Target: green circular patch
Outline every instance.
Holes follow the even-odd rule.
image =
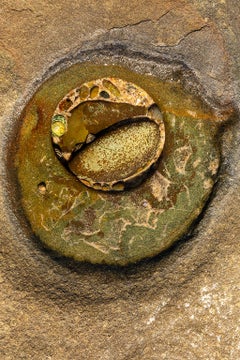
[[[137,74],[118,66],[101,66],[84,63],[75,65],[57,74],[43,84],[26,107],[21,117],[22,125],[19,135],[19,145],[15,162],[18,174],[18,180],[21,188],[22,206],[34,232],[46,246],[65,256],[71,257],[77,260],[118,265],[126,265],[157,254],[166,249],[188,231],[191,225],[201,212],[212,189],[219,165],[219,147],[217,137],[219,122],[210,109],[199,100],[182,88],[179,82],[169,81],[163,82],[154,77]],[[77,179],[57,158],[52,143],[52,137],[63,136],[68,129],[70,136],[64,138],[59,152],[67,152],[81,142],[84,131],[82,123],[74,120],[79,118],[78,110],[88,118],[104,121],[107,113],[111,116],[112,110],[119,120],[143,115],[138,107],[119,103],[105,105],[111,95],[119,97],[119,89],[107,78],[116,77],[135,84],[145,90],[161,110],[165,131],[165,141],[162,153],[154,169],[141,184],[127,191],[115,192],[105,192],[101,187],[89,188]],[[130,124],[121,127],[121,136],[116,132],[92,142],[81,158],[82,165],[91,170],[99,168],[99,178],[108,179],[105,172],[103,176],[100,168],[104,162],[104,157],[113,143],[120,148],[125,141],[128,153],[132,145],[134,151],[129,158],[134,162],[139,154],[139,165],[147,152],[148,146],[139,147],[139,132],[145,130],[151,137],[156,131],[153,124],[149,129],[143,121],[136,126],[135,136]],[[90,104],[84,104],[72,114],[73,124],[66,123],[64,118],[52,118],[57,106],[67,93],[78,88],[80,96],[88,96]],[[104,89],[81,87],[85,82],[106,77]],[[122,164],[119,168],[111,152],[111,160],[116,169],[127,175],[127,167],[122,154]],[[71,102],[65,99],[61,104],[63,111],[68,111]],[[94,165],[95,158],[98,154],[98,146],[100,150],[101,162]],[[102,97],[103,101],[97,104],[92,100],[97,96]],[[118,188],[111,190],[123,190],[122,183],[117,183]],[[149,141],[150,145],[155,149],[156,143]]]

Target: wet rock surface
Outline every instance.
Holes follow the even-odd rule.
[[[12,206],[19,208],[19,202],[11,203],[11,194],[14,190],[5,169],[7,142],[16,119],[38,84],[55,71],[80,59],[81,51],[88,51],[91,58],[91,48],[100,48],[99,60],[104,49],[110,49],[111,53],[104,52],[112,59],[118,53],[127,48],[128,52],[141,52],[148,56],[145,60],[132,62],[136,71],[142,72],[146,60],[152,66],[151,71],[155,68],[156,59],[165,60],[163,74],[171,74],[173,60],[186,65],[186,80],[189,70],[193,71],[199,81],[196,85],[192,84],[193,91],[202,93],[216,109],[229,111],[228,106],[231,101],[238,109],[239,77],[237,61],[239,50],[239,41],[237,37],[238,20],[235,14],[238,10],[238,1],[194,1],[191,5],[183,1],[154,1],[152,6],[142,1],[125,2],[111,1],[97,3],[74,2],[66,7],[66,3],[11,1],[2,1],[0,33],[1,55],[1,127],[1,246],[2,252],[1,299],[1,358],[6,359],[178,359],[239,359],[239,285],[240,281],[239,264],[239,122],[235,114],[222,135],[222,165],[215,191],[202,219],[196,226],[192,236],[180,242],[163,255],[123,269],[75,263],[44,250],[12,210]],[[50,65],[64,58],[58,64],[47,71]],[[10,174],[12,164],[8,164]]]

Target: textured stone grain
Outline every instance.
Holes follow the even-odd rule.
[[[1,128],[0,132],[1,152],[1,234],[1,338],[0,357],[5,360],[20,359],[77,359],[122,360],[157,359],[180,360],[185,359],[234,360],[240,358],[239,330],[240,326],[239,290],[240,278],[239,266],[240,256],[239,242],[240,224],[239,203],[240,199],[239,122],[234,120],[226,130],[223,139],[222,168],[213,198],[191,238],[181,242],[164,255],[124,269],[80,265],[67,261],[45,251],[31,236],[24,236],[7,201],[12,191],[7,187],[3,161],[6,157],[5,140],[13,119],[13,108],[16,113],[20,111],[33,83],[39,80],[51,63],[67,54],[70,65],[75,53],[84,46],[88,49],[100,37],[105,42],[131,43],[128,47],[138,49],[148,49],[152,39],[158,39],[154,51],[167,59],[173,56],[189,65],[201,81],[198,91],[208,90],[208,96],[219,102],[225,103],[234,98],[235,106],[239,107],[239,16],[239,2],[234,0],[191,1],[191,5],[181,1],[90,1],[56,2],[50,1],[2,0],[0,13],[1,75]],[[175,24],[170,15],[178,12],[183,21],[177,24],[178,38],[175,33]],[[172,32],[163,41],[159,35],[158,28]],[[199,9],[197,23],[195,27],[195,15]],[[204,26],[205,17],[211,26]],[[117,33],[120,26],[125,35]],[[179,9],[180,5],[185,7],[183,13]],[[136,70],[141,69],[141,64],[137,64]],[[152,27],[147,29],[141,30],[146,25]],[[19,207],[18,201],[14,206]]]

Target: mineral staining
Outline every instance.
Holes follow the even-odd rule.
[[[139,185],[140,181],[144,179],[157,161],[163,149],[165,137],[165,130],[161,112],[150,96],[142,89],[136,85],[118,78],[104,78],[88,82],[72,90],[60,101],[55,110],[51,125],[53,145],[57,156],[76,177],[86,185],[95,189],[106,191],[122,191],[130,186]],[[85,144],[92,144],[82,151]]]
[[[23,208],[34,232],[46,246],[64,255],[80,261],[124,265],[155,255],[166,249],[188,231],[190,226],[200,213],[210,194],[216,177],[219,164],[219,147],[217,141],[219,122],[210,109],[186,91],[176,82],[162,82],[154,77],[139,75],[117,66],[99,66],[87,64],[78,64],[56,75],[45,83],[35,94],[22,115],[22,125],[19,137],[19,146],[16,157],[16,164],[21,192]],[[116,136],[115,143],[121,145],[121,136],[125,139],[127,133],[138,137],[141,131],[146,131],[154,135],[157,123],[149,121],[153,112],[155,117],[160,116],[157,109],[140,104],[107,103],[101,94],[102,90],[117,97],[122,92],[106,82],[105,89],[92,90],[92,94],[99,96],[99,102],[89,102],[90,107],[83,103],[72,111],[72,115],[66,122],[56,118],[57,126],[51,132],[52,118],[57,105],[61,103],[61,111],[68,111],[73,106],[75,93],[68,100],[63,98],[73,89],[79,89],[82,98],[90,96],[92,88],[80,86],[90,80],[117,77],[137,85],[146,91],[162,111],[165,130],[165,141],[160,159],[156,164],[157,168],[139,185],[127,191],[107,192],[87,187],[65,168],[57,158],[52,146],[51,133],[56,139],[62,136],[62,143],[58,150],[64,156],[63,161],[68,162],[68,155],[76,145],[76,134],[80,134],[77,143],[85,142],[95,125],[100,132],[100,125],[107,116],[112,124],[126,118],[149,118],[138,122],[126,123],[120,134],[113,129],[111,135]],[[81,164],[72,158],[72,167],[86,168],[90,179],[91,167],[95,166],[89,157],[95,158],[95,152],[101,157],[97,176],[107,176],[100,171],[103,166],[104,152],[103,147],[99,147],[99,142],[110,145],[108,132],[102,137],[92,138],[82,151]],[[87,128],[83,125],[87,121],[75,122],[82,113],[93,122]],[[155,149],[154,136],[150,136],[151,140],[146,149]],[[119,171],[112,155],[113,151],[110,157],[114,171]],[[145,152],[134,150],[137,157],[145,157]],[[116,190],[123,190],[124,184],[118,181]],[[140,127],[135,134],[132,126]],[[128,171],[122,166],[120,171]],[[96,178],[96,168],[93,174]],[[126,164],[123,157],[121,161]]]

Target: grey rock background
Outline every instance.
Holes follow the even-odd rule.
[[[101,2],[26,0],[2,0],[0,12],[0,107],[2,115],[0,125],[1,159],[1,223],[0,228],[1,250],[1,359],[167,359],[240,359],[240,275],[239,266],[240,258],[239,235],[240,231],[239,136],[239,120],[235,120],[226,128],[223,138],[223,165],[214,196],[192,237],[181,242],[168,252],[154,259],[123,269],[91,266],[86,264],[77,264],[50,254],[41,247],[21,225],[11,207],[10,199],[12,190],[5,170],[7,142],[11,139],[11,129],[24,105],[41,81],[62,66],[69,65],[77,59],[81,50],[116,44],[123,45],[133,51],[150,51],[152,55],[183,61],[191,68],[202,85],[199,89],[219,107],[227,107],[231,101],[238,110],[240,101],[239,48],[240,7],[237,0],[191,1],[123,1],[105,0]],[[20,203],[15,199],[14,207],[18,208]]]

